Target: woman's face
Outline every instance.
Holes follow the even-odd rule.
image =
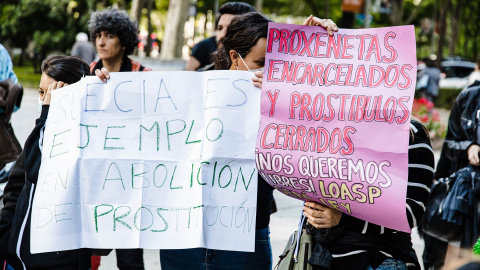
[[[117,35],[110,33],[106,31],[102,31],[96,34],[96,48],[100,59],[108,61],[114,61],[122,59],[124,50]]]
[[[251,51],[242,59],[245,61],[242,61],[237,53],[233,50],[229,53],[232,60],[232,65],[229,70],[236,70],[238,66],[238,70],[252,70],[264,67],[265,58],[266,52],[266,42],[267,42],[266,38],[262,38],[258,40],[256,45],[252,47]]]
[[[44,72],[41,77],[41,80],[39,86],[39,96],[41,101],[44,101],[45,95],[46,91],[47,92],[49,85],[53,83],[55,81],[54,79],[50,77]]]

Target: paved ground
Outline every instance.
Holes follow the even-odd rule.
[[[301,212],[301,202],[278,193],[274,193],[278,208],[278,212],[272,215],[271,220],[271,240],[273,252],[274,263],[277,261],[290,234],[296,229]],[[34,125],[34,121],[39,114],[37,101],[38,91],[35,89],[25,89],[22,105],[21,109],[14,113],[12,119],[14,130],[20,142],[23,144]],[[158,250],[145,250],[144,258],[146,265],[146,270],[160,269]],[[100,269],[104,270],[115,269],[115,255],[113,251],[109,256],[103,258]],[[414,247],[420,257],[423,250],[423,242],[414,231],[413,236]],[[436,151],[436,158],[438,158],[439,153]]]

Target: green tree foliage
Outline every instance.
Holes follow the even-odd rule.
[[[33,49],[34,54],[33,61],[38,72],[39,64],[45,57],[54,52],[63,54],[68,53],[74,42],[77,32],[87,32],[90,13],[94,6],[92,0],[17,0],[13,3],[2,5],[0,17],[1,19],[1,39],[10,41],[11,45],[22,49],[23,53],[32,41],[34,45]]]
[[[458,32],[460,33],[459,37],[457,41],[456,54],[464,57],[474,61],[480,53],[480,25],[479,21],[480,17],[480,1],[463,1],[463,6],[461,9],[459,28],[460,28]],[[460,0],[451,0],[455,2]]]
[[[300,0],[296,1],[288,0],[263,0],[263,7],[261,11],[266,14],[272,14],[283,15],[288,14],[294,16],[308,16],[311,14],[315,15],[321,18],[327,17],[337,21],[341,16],[341,0]],[[205,13],[209,10],[213,10],[214,6],[214,0],[197,0],[197,6],[200,12]],[[255,0],[243,0],[242,2],[255,6],[256,2]],[[227,2],[233,2],[226,0],[219,0],[219,6]],[[169,2],[166,0],[157,0],[157,2]]]

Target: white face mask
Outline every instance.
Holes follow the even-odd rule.
[[[41,112],[42,111],[42,107],[44,103],[45,102],[41,100],[39,96],[38,99],[38,111]]]
[[[245,62],[240,54],[237,55],[239,56],[241,60],[249,71],[254,73],[258,71],[262,71],[262,72],[264,71],[264,67],[259,68],[255,69],[250,69],[248,66]]]

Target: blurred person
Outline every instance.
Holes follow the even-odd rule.
[[[419,262],[412,245],[411,234],[394,230],[379,226],[349,215],[344,214],[340,211],[315,202],[306,202],[303,208],[308,225],[312,232],[312,237],[315,243],[309,262],[314,270],[321,269],[342,270],[346,269],[353,270],[365,270],[376,269],[380,270],[395,269],[401,270],[414,269],[421,269]],[[420,222],[425,211],[424,206],[428,199],[430,191],[429,187],[433,179],[434,161],[434,155],[430,143],[428,132],[419,120],[411,119],[408,158],[408,181],[405,210],[410,228],[416,227]]]
[[[170,250],[164,249],[160,251],[161,270],[191,269],[196,270],[204,269],[257,270],[267,270],[272,268],[272,254],[269,235],[269,227],[271,208],[271,202],[273,198],[273,187],[268,184],[259,176],[258,181],[255,242],[255,252],[245,252],[216,250],[201,248]],[[215,55],[215,70],[238,70],[253,71],[263,69],[265,60],[268,24],[271,20],[256,11],[241,15],[235,16],[227,28],[222,44]],[[331,34],[338,29],[331,20],[323,20],[310,16],[303,25],[316,25],[324,27]],[[254,85],[261,88],[263,79],[263,72],[257,71],[253,80]]]
[[[219,14],[216,20],[215,25],[216,32],[215,36],[205,39],[200,42],[193,47],[191,55],[187,63],[186,70],[189,71],[194,71],[203,68],[202,71],[207,70],[214,70],[213,59],[213,53],[217,50],[217,46],[222,42],[228,26],[235,15],[239,15],[255,11],[254,7],[246,3],[240,2],[227,2],[219,8]]]
[[[438,97],[439,89],[439,82],[441,73],[440,69],[436,65],[436,55],[432,55],[426,59],[425,62],[426,67],[421,71],[419,71],[417,85],[418,83],[425,84],[420,87],[421,96],[432,102]]]
[[[89,66],[79,58],[70,56],[50,56],[41,63],[42,74],[39,86],[39,97],[43,105],[40,117],[36,121],[36,126],[28,137],[23,150],[12,169],[6,186],[3,201],[4,207],[0,213],[0,259],[5,261],[15,269],[56,270],[78,269],[83,270],[89,269],[92,251],[88,249],[79,249],[63,251],[33,254],[30,251],[31,204],[34,196],[41,162],[43,139],[43,132],[49,109],[51,91],[55,90],[76,82],[86,75],[90,75]]]
[[[18,79],[13,70],[13,65],[9,54],[5,47],[0,43],[0,180],[1,186],[8,179],[8,175],[13,164],[18,157],[22,148],[15,135],[10,121],[12,113],[16,111],[20,107],[23,95],[23,87],[18,83]],[[2,189],[0,189],[0,199],[2,194]]]
[[[449,116],[447,132],[435,173],[435,179],[445,178],[470,164],[475,167],[480,166],[480,137],[478,132],[480,104],[480,83],[475,83],[458,94]],[[465,234],[460,242],[449,242],[447,248],[447,243],[445,242],[439,244],[435,242],[425,244],[425,252],[430,252],[432,261],[448,264],[460,258],[471,258],[471,249],[477,240],[478,236],[470,235]],[[434,268],[439,270],[439,267]]]
[[[18,83],[18,79],[16,75],[13,70],[13,66],[11,58],[8,52],[4,46],[0,43],[0,81],[2,81],[9,78],[12,79],[13,83]]]
[[[109,77],[109,72],[151,71],[151,69],[145,67],[139,63],[129,58],[128,55],[132,54],[139,41],[139,32],[137,24],[130,19],[126,11],[109,8],[102,11],[96,11],[92,13],[89,23],[89,28],[90,36],[95,45],[99,57],[99,61],[90,63],[91,73],[97,75],[102,81],[106,82]],[[117,267],[121,270],[144,270],[143,249],[116,249]]]
[[[88,40],[88,35],[85,33],[81,32],[76,35],[76,41],[73,46],[71,51],[71,55],[73,56],[77,56],[79,57],[87,63],[90,63],[94,61],[96,57],[96,54],[94,46]]]
[[[469,75],[468,80],[468,85],[467,87],[480,85],[480,54],[477,58],[475,67],[473,72]]]
[[[196,71],[196,70],[212,64],[212,55],[217,49],[217,45],[216,38],[217,37],[214,36],[204,39],[195,45],[192,50],[189,60],[187,62],[185,70],[188,71]]]

